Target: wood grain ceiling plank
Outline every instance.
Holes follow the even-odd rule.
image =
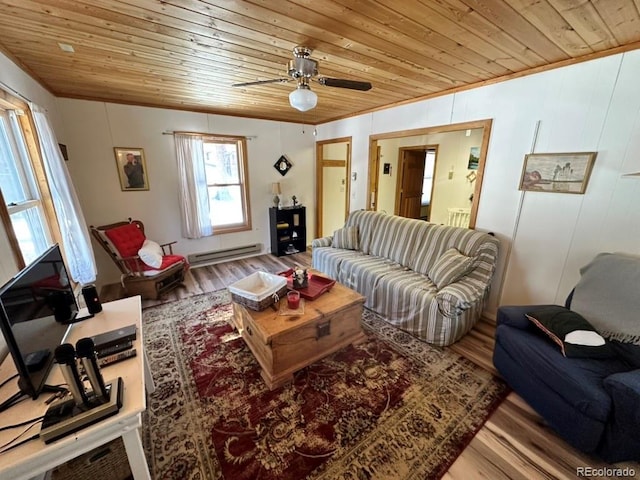
[[[16,39],[11,48],[22,56],[30,57],[29,61],[33,62],[38,60],[32,56],[37,53],[40,58],[52,58],[73,70],[79,65],[95,63],[94,60],[99,57],[102,64],[120,66],[136,71],[141,75],[152,74],[160,75],[164,77],[180,77],[207,78],[212,83],[217,81],[217,88],[223,90],[236,80],[244,80],[232,66],[226,69],[221,69],[220,65],[212,66],[199,64],[186,61],[175,61],[160,63],[147,59],[145,55],[137,54],[135,62],[131,62],[131,56],[127,53],[112,51],[107,54],[103,51],[93,49],[87,46],[80,48],[73,55],[65,54],[51,44],[33,43],[33,32],[29,32],[30,41],[28,44]],[[373,96],[384,96],[390,99],[398,100],[406,98],[416,91],[402,88],[402,85],[390,85],[386,88],[382,83],[376,88],[367,93]],[[16,31],[12,33],[15,38],[19,35],[21,31]],[[295,84],[292,84],[285,88],[293,89]],[[317,85],[319,89],[331,88]],[[250,80],[248,72],[244,79]]]
[[[274,16],[274,12],[267,10],[256,11],[257,6],[243,12],[251,13],[252,17],[246,17],[221,9],[214,4],[192,0],[173,5],[173,1],[167,0],[161,5],[164,10],[174,8],[174,15],[184,15],[184,9],[191,8],[210,23],[213,12],[220,17],[213,20],[221,38],[232,44],[243,44],[257,52],[278,50],[287,52],[282,57],[284,63],[291,58],[293,46],[320,42],[310,36],[314,34],[322,40],[324,46],[333,40],[337,45],[345,41],[343,37],[305,23],[296,24],[295,20],[284,15]],[[394,75],[389,70],[396,70],[396,78],[400,76],[420,81],[430,81],[424,69],[412,68],[409,64],[396,61],[395,65],[390,63],[388,58],[380,54],[375,58],[346,51],[340,47],[328,48],[335,54],[333,58],[334,68],[339,69],[344,63],[353,73],[361,75],[374,69],[380,74]],[[280,29],[276,31],[274,25],[286,24],[291,30]],[[231,23],[232,20],[250,26],[251,30]],[[450,80],[441,81],[434,75],[434,81],[450,86]],[[157,8],[150,4],[145,0],[145,8]],[[303,36],[292,29],[305,31]],[[288,36],[286,40],[281,39],[284,35]],[[221,18],[227,18],[227,22],[222,21]],[[364,46],[362,50],[368,51]],[[349,52],[348,56],[342,55]]]
[[[527,48],[535,52],[548,62],[553,62],[565,59],[570,57],[566,53],[515,10],[502,0],[462,0],[467,6],[477,12],[503,31],[526,44]]]
[[[388,79],[383,80],[390,85],[389,89],[392,90],[397,91],[398,89],[403,90],[402,86]],[[95,42],[97,37],[95,27],[91,26],[90,30],[90,37],[92,42]],[[81,31],[85,29],[85,28],[75,23],[73,31],[73,35],[77,35]],[[158,54],[157,55],[158,57],[162,57],[166,56],[169,47],[165,47],[165,50],[157,50]],[[126,50],[131,48],[131,44],[125,40],[123,40],[123,49]],[[109,50],[114,50],[114,46],[113,41],[110,40],[110,43],[108,47]],[[408,96],[413,88],[413,87],[408,86],[405,90]],[[281,76],[281,72],[276,72],[272,72],[274,78]],[[218,67],[223,64],[220,62],[221,58],[218,58],[216,65]],[[126,38],[126,32],[122,34],[118,34],[123,38]],[[29,37],[31,38],[34,26],[30,30]],[[50,24],[47,28],[47,33],[52,28]],[[140,53],[134,53],[139,59],[140,57]],[[65,32],[60,32],[60,35],[64,37]],[[227,83],[230,85],[234,82],[231,80]],[[65,21],[67,20],[56,19],[59,21]],[[236,62],[236,66],[240,63]],[[284,65],[282,69],[284,71]],[[137,47],[138,49],[141,47]],[[378,84],[379,86],[382,84]]]
[[[594,7],[590,0],[549,0],[549,2],[566,20],[594,51],[604,50],[618,46],[618,42],[613,35],[598,12]]]
[[[149,77],[140,76],[138,72],[107,66],[100,68],[76,68],[73,78],[67,75],[68,69],[54,62],[39,62],[38,66],[42,71],[46,71],[66,85],[74,85],[81,81],[80,85],[93,85],[95,91],[102,92],[102,96],[111,96],[104,93],[104,89],[115,92],[119,96],[122,92],[133,91],[142,96],[164,94],[172,92],[178,95],[182,92],[184,98],[205,98],[215,106],[227,102],[247,103],[252,104],[257,101],[268,106],[271,103],[275,105],[284,103],[288,106],[288,90],[273,88],[269,95],[264,95],[259,92],[251,95],[233,94],[227,94],[219,90],[216,84],[207,83],[192,79],[187,81],[168,78],[164,79],[160,82],[145,80]],[[356,107],[366,99],[374,104],[380,105],[388,103],[389,99],[381,96],[377,97],[370,96],[368,92],[339,91],[335,94],[329,94],[327,90],[318,90],[319,104],[330,103],[345,108]],[[118,80],[114,81],[108,79],[109,76]]]
[[[262,6],[289,19],[289,22],[305,22],[305,31],[312,33],[317,37],[317,41],[311,38],[309,43],[302,43],[317,50],[330,53],[326,45],[333,42],[327,41],[328,36],[337,36],[337,45],[342,47],[338,56],[344,56],[347,51],[353,51],[385,63],[391,71],[408,68],[420,72],[426,81],[438,81],[445,84],[450,88],[468,81],[474,81],[474,77],[439,61],[398,47],[372,34],[353,28],[337,19],[331,18],[294,3],[282,0],[275,2],[268,0],[255,0],[251,2],[245,2],[238,0],[229,0],[225,5],[240,5],[250,3],[256,7]],[[369,60],[363,60],[363,66],[369,67]],[[262,18],[273,19],[266,15]],[[325,2],[317,2],[319,6]]]
[[[399,29],[392,24],[391,17],[395,16],[396,24],[399,15],[391,10],[385,8],[380,4],[372,1],[362,0],[355,2],[351,0],[317,2],[312,0],[289,0],[303,7],[314,11],[326,17],[339,19],[347,26],[362,32],[367,32],[383,42],[389,42],[395,49],[408,51],[437,60],[480,79],[510,73],[505,68],[492,62],[488,58],[484,59],[458,42],[444,36],[428,27],[415,23],[404,17]],[[392,52],[391,47],[384,47],[385,51]]]
[[[592,4],[611,32],[619,44],[624,44],[634,42],[640,40],[640,1],[634,4],[634,0],[591,0]]]
[[[139,8],[135,7],[127,9],[123,7],[128,16],[123,20],[121,12],[114,12],[96,9],[93,4],[98,3],[108,6],[114,2],[111,0],[96,0],[91,2],[92,5],[82,4],[83,9],[92,13],[87,20],[91,25],[94,16],[102,15],[106,17],[110,23],[118,23],[118,29],[132,36],[136,40],[140,38],[140,33],[150,29],[148,19],[158,15],[158,12],[151,12],[147,14]],[[182,33],[189,36],[184,40],[188,42],[187,46],[204,52],[205,48],[210,51],[211,45],[207,43],[208,40],[202,37],[194,37],[193,33],[180,30],[171,30],[171,35],[175,37]],[[397,75],[391,75],[386,68],[385,70],[370,70],[371,81],[376,82],[382,81],[388,83],[392,83],[397,77]],[[229,50],[235,48],[235,44],[224,44],[225,50],[215,51],[223,57],[229,58],[234,53]],[[246,47],[242,54],[245,55],[249,54],[252,55],[262,54],[254,47],[257,45],[254,41],[247,43],[253,47]],[[286,61],[292,56],[289,50],[280,62],[281,68],[277,73],[278,77],[284,73]],[[71,2],[63,0],[50,0],[50,3],[54,3],[58,4],[63,3],[67,5],[67,8],[74,9],[76,4],[81,4],[81,2]],[[196,14],[202,24],[210,23],[210,18],[200,14]],[[357,68],[349,68],[349,74],[357,73],[361,69]],[[165,3],[161,6],[165,10],[175,8]],[[174,14],[184,14],[184,10],[175,9]],[[212,38],[216,43],[220,43],[219,38]],[[124,22],[135,22],[135,24],[127,25]],[[205,30],[199,30],[198,35],[202,34]],[[182,20],[176,19],[180,23],[184,27]],[[379,77],[383,75],[387,75],[383,80]],[[425,78],[421,76],[418,80],[423,81]],[[165,25],[164,31],[170,29]],[[195,20],[194,16],[190,16],[191,20]],[[196,25],[193,21],[188,25]],[[132,18],[136,14],[139,18]],[[111,30],[113,29],[113,25],[109,25]],[[39,0],[40,3],[47,0]],[[166,37],[160,39],[166,41]],[[266,48],[272,48],[270,45]],[[205,28],[210,31],[209,27]],[[274,71],[273,75],[277,75]]]
[[[389,17],[387,21],[396,28],[405,30],[415,38],[425,37],[426,42],[433,36],[432,32],[436,32],[444,38],[442,47],[448,51],[456,51],[457,45],[462,45],[472,52],[468,61],[471,63],[478,62],[472,58],[480,55],[484,67],[497,75],[502,75],[512,71],[518,71],[526,69],[527,65],[512,57],[506,63],[504,58],[509,56],[507,52],[494,46],[463,26],[451,20],[437,11],[417,2],[399,2],[395,0],[361,0],[357,3],[365,2],[372,15],[380,15],[380,21],[384,21],[384,16]],[[350,0],[337,0],[346,3],[354,3]]]
[[[594,52],[591,48],[585,41],[547,0],[505,0],[511,7],[516,10],[533,25],[544,34],[551,39],[565,52],[573,58],[588,54]]]
[[[469,7],[461,0],[443,0],[427,1],[421,0],[423,5],[430,8],[456,23],[462,25],[467,29],[474,32],[485,41],[507,53],[500,63],[514,71],[523,71],[516,65],[510,66],[510,58],[515,59],[530,68],[544,64],[546,60],[515,38]]]

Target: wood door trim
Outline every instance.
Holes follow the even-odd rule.
[[[315,198],[316,202],[314,227],[313,238],[317,238],[324,234],[322,231],[323,199],[323,166],[331,167],[344,166],[346,179],[345,186],[345,221],[349,213],[350,209],[351,162],[352,137],[348,136],[320,141],[316,142],[316,167]],[[324,144],[347,143],[347,152],[345,161],[335,160],[324,160],[322,155]],[[334,162],[343,162],[344,165],[335,165]],[[324,164],[329,161],[329,165]]]
[[[325,167],[345,167],[347,163],[346,160],[322,160],[322,166]]]
[[[469,229],[475,228],[475,224],[480,196],[482,188],[482,183],[492,123],[492,119],[486,119],[474,121],[421,128],[412,130],[406,130],[369,135],[369,154],[367,196],[367,210],[370,210],[371,183],[372,167],[375,163],[375,153],[378,147],[378,140],[391,139],[440,133],[447,133],[470,129],[483,128],[483,133],[482,142],[476,180],[472,205],[470,216]]]
[[[398,215],[400,207],[401,193],[403,173],[404,163],[404,151],[421,151],[426,155],[427,150],[435,150],[437,157],[438,145],[436,144],[428,144],[426,145],[422,145],[399,147],[398,152],[398,156],[396,182],[396,190],[394,210],[394,215]],[[433,195],[433,187],[430,194]]]

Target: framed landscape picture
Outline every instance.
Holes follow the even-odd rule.
[[[577,152],[575,153],[558,153],[530,154],[526,155],[519,187],[519,190],[563,193],[584,194],[596,156],[597,152]]]
[[[470,152],[468,162],[468,167],[466,167],[470,170],[478,170],[479,162],[480,151],[480,147],[470,147]]]
[[[122,191],[138,191],[149,190],[146,162],[142,148],[131,148],[115,147],[114,149],[121,188]]]

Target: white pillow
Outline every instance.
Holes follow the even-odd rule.
[[[147,265],[151,267],[156,269],[160,268],[162,263],[163,253],[162,247],[157,243],[146,238],[141,248],[138,252],[140,259]]]

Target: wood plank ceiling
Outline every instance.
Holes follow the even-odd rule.
[[[591,58],[640,47],[640,0],[120,0],[0,0],[0,49],[57,96],[171,108],[297,122],[320,123],[363,112]],[[313,81],[310,88],[318,94],[318,107],[304,114],[290,107],[287,94],[295,88],[295,82],[233,88],[231,84],[286,77],[286,65],[296,45],[311,47],[321,76],[369,81],[374,87],[366,92],[323,86]],[[70,44],[76,52],[66,54],[57,44]]]

